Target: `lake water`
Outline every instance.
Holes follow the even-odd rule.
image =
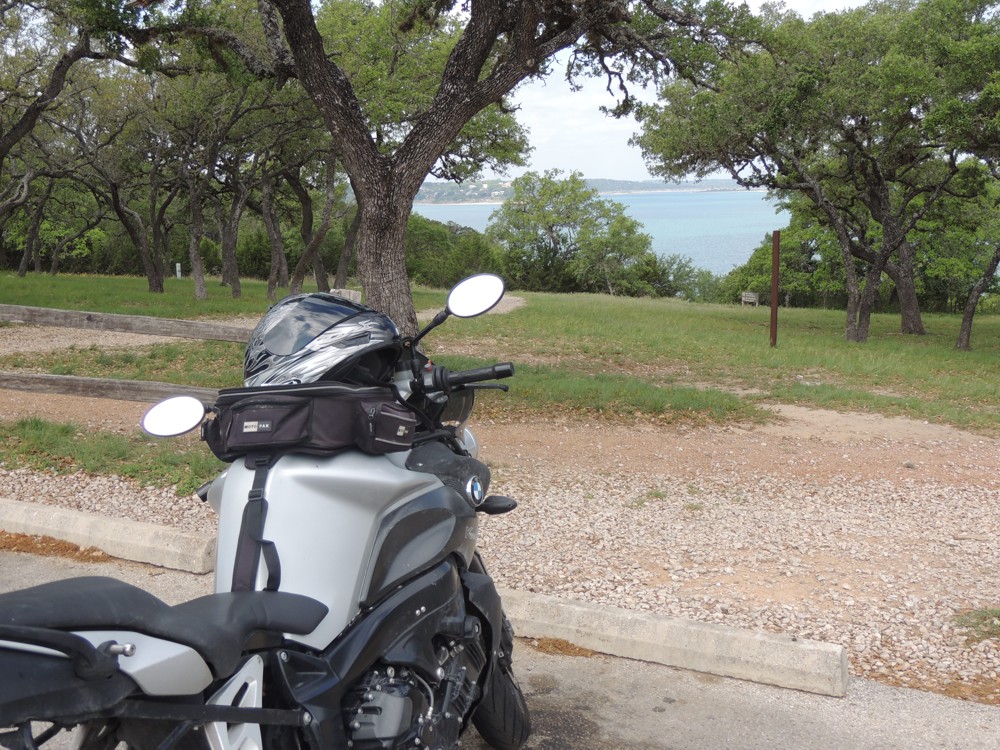
[[[652,237],[654,251],[661,255],[679,254],[691,258],[695,265],[722,276],[745,262],[751,254],[764,240],[767,233],[787,226],[788,212],[776,212],[774,204],[763,191],[678,189],[657,192],[601,195],[624,205],[628,214],[643,224],[645,232]],[[481,231],[486,229],[491,214],[498,208],[499,204],[414,204],[414,211],[429,219],[444,222],[452,222]]]

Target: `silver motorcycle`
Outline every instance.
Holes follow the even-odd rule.
[[[429,361],[420,350],[420,339],[451,316],[475,317],[497,305],[505,289],[499,277],[480,273],[453,287],[445,309],[416,337],[404,338],[389,318],[362,305],[328,294],[297,295],[275,304],[251,335],[245,358],[245,387],[221,391],[217,402],[208,406],[190,397],[171,398],[153,407],[142,420],[147,433],[168,438],[201,427],[203,439],[229,467],[198,493],[219,514],[215,593],[171,607],[143,590],[107,576],[64,580],[0,595],[0,745],[11,750],[34,750],[69,729],[79,749],[204,747],[213,750],[455,748],[471,723],[493,748],[517,750],[530,735],[530,715],[512,669],[513,632],[477,550],[480,516],[513,511],[513,499],[488,493],[490,476],[467,425],[477,389],[506,387],[491,381],[514,375],[511,363],[453,373]]]

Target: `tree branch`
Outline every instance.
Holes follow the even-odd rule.
[[[90,46],[90,36],[84,33],[72,48],[63,53],[53,68],[48,81],[44,87],[25,109],[21,116],[7,131],[0,134],[0,168],[13,147],[33,130],[40,116],[57,98],[65,86],[69,72],[73,65],[81,59],[104,59],[108,57],[106,53],[93,51]]]

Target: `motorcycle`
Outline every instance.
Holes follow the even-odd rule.
[[[203,440],[230,466],[197,492],[219,515],[214,593],[172,607],[132,584],[97,576],[58,581],[0,595],[0,745],[11,750],[34,750],[69,729],[78,748],[210,748],[214,750],[455,748],[471,723],[493,748],[517,750],[530,735],[530,715],[512,668],[513,631],[477,549],[480,516],[513,511],[516,501],[488,493],[489,469],[477,459],[478,445],[467,426],[476,390],[507,387],[493,381],[514,375],[512,363],[454,373],[429,361],[418,346],[423,336],[450,317],[475,317],[494,307],[505,293],[502,279],[481,273],[454,286],[445,308],[414,338],[402,338],[391,320],[364,306],[329,294],[300,295],[275,304],[251,335],[245,359],[245,388],[222,390],[214,406],[183,395],[154,405],[142,420],[146,433],[165,438],[201,428]]]

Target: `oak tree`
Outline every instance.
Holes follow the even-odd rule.
[[[846,337],[852,341],[866,341],[870,318],[883,272],[893,279],[900,299],[902,332],[924,333],[916,292],[913,251],[908,236],[935,201],[948,194],[962,169],[962,148],[936,124],[933,114],[964,94],[937,64],[933,48],[953,42],[953,27],[928,30],[911,2],[875,3],[844,13],[818,15],[807,23],[795,15],[769,11],[763,45],[735,64],[719,66],[712,80],[702,85],[677,80],[662,88],[660,102],[643,110],[643,133],[637,139],[655,173],[674,178],[693,173],[703,176],[722,169],[746,187],[765,187],[786,195],[797,192],[809,197],[824,222],[838,237],[848,294]]]
[[[359,207],[356,240],[357,267],[369,304],[390,314],[408,333],[416,330],[416,320],[405,267],[405,231],[415,195],[428,173],[461,179],[475,173],[491,157],[481,144],[498,133],[489,126],[502,126],[502,119],[476,120],[480,113],[505,109],[508,95],[524,80],[549,74],[555,54],[572,49],[569,75],[603,75],[618,98],[617,113],[631,108],[630,86],[673,71],[696,79],[727,50],[731,36],[750,19],[748,11],[719,1],[674,3],[661,0],[583,0],[577,3],[548,0],[390,0],[363,4],[369,12],[387,12],[394,20],[394,36],[371,48],[376,57],[369,63],[384,76],[419,77],[426,95],[410,98],[391,129],[382,128],[375,100],[367,101],[359,87],[360,72],[348,70],[346,60],[352,51],[351,39],[324,38],[317,24],[316,7],[343,5],[335,0],[317,4],[307,0],[259,0],[255,6],[264,41],[251,40],[226,26],[227,17],[214,6],[193,1],[128,3],[113,14],[102,0],[76,0],[92,21],[105,18],[109,32],[136,44],[151,44],[180,35],[198,35],[222,64],[235,57],[247,72],[283,81],[296,77],[315,103],[348,175]],[[447,54],[427,66],[411,65],[413,59],[428,60],[423,40],[441,35],[448,39]]]

